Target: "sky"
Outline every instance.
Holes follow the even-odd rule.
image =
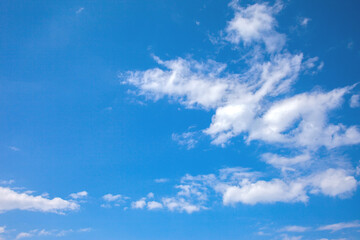
[[[360,195],[358,188],[360,177],[360,85],[360,15],[360,2],[355,0],[304,1],[300,0],[258,1],[173,0],[67,1],[0,1],[0,240],[37,239],[107,239],[147,239],[188,239],[353,240],[360,239]]]

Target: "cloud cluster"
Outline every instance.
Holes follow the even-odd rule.
[[[268,51],[264,56],[260,57],[251,53],[247,69],[237,74],[227,71],[227,64],[209,60],[201,62],[190,58],[186,59],[180,58],[164,61],[154,57],[160,68],[154,68],[143,71],[129,71],[123,79],[123,83],[135,86],[139,94],[155,101],[166,96],[182,104],[188,108],[214,109],[215,113],[210,126],[202,132],[212,137],[212,143],[218,145],[224,145],[236,136],[243,135],[247,143],[257,140],[272,144],[284,144],[289,147],[316,149],[322,146],[329,148],[360,143],[360,133],[357,126],[346,126],[340,123],[334,124],[328,118],[330,112],[340,107],[344,100],[345,95],[350,93],[354,86],[350,86],[339,88],[329,91],[311,91],[289,96],[290,89],[303,70],[316,68],[320,69],[317,56],[304,61],[303,53],[291,54],[283,48],[285,44],[278,44],[286,38],[281,34],[277,33],[275,28],[276,24],[273,15],[281,8],[279,4],[272,6],[265,4],[254,4],[242,9],[233,1],[232,6],[235,11],[235,17],[228,23],[226,40],[235,44],[242,42],[246,45],[250,45],[254,48],[259,47],[259,42],[264,42]],[[192,138],[192,134],[188,132],[182,136],[176,135],[172,137],[182,144],[188,144],[189,148],[193,147],[196,140]],[[273,52],[276,47],[277,51]]]
[[[212,144],[225,146],[234,138],[241,136],[247,145],[255,141],[290,150],[290,154],[286,156],[273,153],[262,153],[261,160],[281,171],[280,176],[267,180],[261,179],[257,173],[237,168],[223,169],[217,174],[194,176],[186,175],[176,187],[179,191],[175,197],[162,198],[158,203],[170,210],[193,212],[205,208],[211,192],[221,195],[224,205],[287,202],[307,202],[310,195],[321,194],[332,197],[348,197],[357,187],[357,181],[353,175],[354,170],[349,167],[342,169],[343,165],[328,167],[325,160],[320,170],[312,165],[323,160],[316,156],[320,149],[329,152],[336,148],[360,143],[360,133],[358,125],[348,126],[330,118],[332,112],[341,108],[347,95],[352,94],[356,85],[341,87],[326,91],[317,89],[298,93],[292,89],[294,84],[303,73],[320,71],[325,64],[316,57],[305,59],[303,53],[292,54],[286,47],[286,35],[278,32],[275,16],[283,7],[280,1],[271,6],[265,3],[258,3],[244,7],[240,6],[236,0],[229,4],[234,11],[234,17],[228,22],[222,39],[236,49],[243,47],[248,53],[243,58],[242,70],[236,74],[228,69],[228,65],[211,59],[200,61],[189,58],[177,58],[165,61],[155,56],[158,67],[140,71],[130,71],[122,77],[122,83],[134,86],[138,94],[154,101],[163,98],[168,98],[181,104],[187,108],[210,110],[214,112],[210,125],[201,132],[211,137]],[[174,134],[172,138],[180,144],[193,148],[197,142],[195,133],[187,132],[180,135]],[[350,101],[351,107],[357,107],[358,95],[353,95]],[[140,199],[137,204],[138,208],[144,208],[147,204],[145,199]],[[304,19],[301,24],[306,25],[311,19]]]

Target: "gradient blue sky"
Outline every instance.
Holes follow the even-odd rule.
[[[267,239],[293,240],[306,239],[360,239],[360,194],[357,190],[360,176],[359,153],[360,88],[356,85],[360,80],[360,2],[353,0],[303,1],[299,0],[269,1],[217,1],[213,0],[149,1],[5,1],[0,3],[0,239]]]

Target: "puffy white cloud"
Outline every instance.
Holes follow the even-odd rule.
[[[121,201],[125,199],[126,199],[128,198],[120,194],[118,194],[114,195],[109,193],[109,194],[104,195],[102,198],[106,201],[108,202]]]
[[[140,200],[132,202],[131,205],[132,208],[137,209],[143,209],[146,205],[146,198],[141,198]]]
[[[150,210],[160,209],[164,207],[163,206],[160,202],[153,201],[151,201],[147,203],[147,208]]]
[[[5,232],[6,226],[0,226],[0,234]]]
[[[9,188],[0,187],[0,212],[3,212],[16,209],[23,210],[37,211],[46,212],[63,213],[65,211],[75,210],[80,207],[77,203],[70,201],[65,200],[57,197],[58,198],[49,199],[42,196],[36,196],[26,193],[20,193],[13,190]]]
[[[295,182],[287,183],[278,179],[274,179],[270,181],[263,181],[261,180],[253,183],[249,182],[244,183],[240,186],[229,186],[225,191],[223,195],[223,201],[224,205],[234,204],[239,202],[252,205],[259,203],[291,202],[305,202],[309,199],[304,189],[304,185],[299,182]]]
[[[283,6],[278,2],[275,6],[270,6],[265,3],[261,4],[248,5],[246,8],[240,7],[237,3],[237,1],[233,1],[231,5],[235,11],[235,15],[233,19],[229,21],[226,29],[227,34],[226,39],[232,43],[238,44],[242,42],[246,45],[250,45],[251,43],[256,42],[264,43],[268,52],[273,52],[277,50],[281,50],[285,43],[286,39],[285,35],[279,33],[275,30],[277,23],[273,15],[277,13]]]
[[[73,193],[69,195],[71,198],[75,199],[86,198],[88,195],[89,194],[85,191],[80,191],[82,192]]]
[[[200,211],[201,209],[205,209],[204,207],[197,205],[192,204],[187,201],[183,198],[177,198],[171,197],[173,198],[164,198],[162,199],[163,205],[171,211],[188,212],[186,213],[190,214],[194,212]]]
[[[329,230],[333,232],[348,228],[360,228],[360,223],[358,221],[355,221],[351,222],[344,222],[333,224],[322,226],[317,229],[319,230]]]
[[[315,193],[320,192],[326,195],[334,197],[335,196],[342,196],[345,194],[349,194],[356,190],[357,186],[357,182],[355,178],[347,173],[344,169],[334,169],[330,168],[323,172],[315,174],[308,179],[310,185],[313,187],[312,192]]]

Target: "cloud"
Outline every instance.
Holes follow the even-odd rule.
[[[330,112],[341,107],[345,96],[355,86],[347,86],[326,92],[317,90],[293,95],[289,94],[292,86],[302,72],[311,70],[313,74],[322,69],[325,63],[319,61],[318,57],[309,58],[303,62],[303,53],[291,54],[288,50],[278,51],[284,48],[285,36],[275,30],[277,23],[274,16],[283,7],[279,1],[273,7],[265,3],[250,5],[243,7],[239,6],[237,1],[233,1],[230,5],[235,12],[234,18],[229,21],[225,30],[227,40],[234,44],[244,43],[246,47],[251,47],[243,65],[241,73],[235,73],[227,71],[227,64],[218,62],[213,60],[199,61],[189,58],[177,58],[172,60],[164,61],[155,56],[155,60],[159,66],[145,71],[130,71],[122,75],[122,83],[132,85],[138,89],[137,93],[155,101],[161,98],[167,97],[182,104],[188,108],[214,109],[215,113],[212,117],[210,126],[201,132],[210,136],[213,144],[224,146],[233,138],[242,135],[247,143],[255,140],[265,142],[269,144],[284,144],[289,148],[308,148],[314,150],[323,146],[330,148],[360,143],[360,133],[357,126],[346,126],[340,123],[332,124],[328,117]],[[180,135],[173,134],[173,140],[190,148],[195,146],[196,140],[191,132],[187,132]],[[263,42],[268,52],[257,51]],[[306,17],[305,22],[310,21]]]
[[[164,206],[171,211],[186,212],[189,214],[199,211],[206,208],[204,208],[200,206],[192,204],[187,201],[183,198],[177,198],[171,197],[173,198],[163,198],[162,201]]]
[[[301,25],[303,26],[307,26],[308,24],[311,20],[312,19],[308,18],[304,17],[306,18],[302,18],[300,22]]]
[[[8,148],[13,151],[15,151],[16,152],[21,150],[17,147],[13,146],[9,146]]]
[[[336,148],[360,143],[360,131],[357,125],[346,126],[337,119],[331,119],[332,113],[340,110],[346,97],[356,85],[341,87],[326,91],[318,89],[298,92],[293,87],[301,74],[315,73],[321,70],[325,64],[317,57],[303,58],[304,54],[298,50],[295,55],[285,48],[286,36],[276,31],[277,23],[274,17],[282,8],[280,1],[273,5],[258,3],[244,7],[238,5],[238,1],[233,1],[230,5],[234,11],[234,17],[228,21],[223,39],[232,45],[234,51],[243,50],[248,51],[241,60],[241,65],[236,66],[239,72],[229,70],[228,64],[209,59],[198,61],[190,57],[165,60],[153,56],[158,66],[141,71],[129,71],[121,76],[122,83],[133,86],[136,94],[150,100],[156,101],[164,97],[173,102],[178,102],[186,108],[203,110],[213,113],[210,125],[200,132],[205,135],[210,136],[212,144],[224,147],[234,138],[238,137],[247,144],[257,142],[289,150],[288,156],[271,153],[262,154],[261,160],[282,171],[280,176],[264,179],[260,177],[259,173],[239,168],[222,169],[216,174],[193,176],[186,174],[175,187],[178,191],[176,195],[163,197],[161,203],[165,209],[192,212],[205,209],[210,198],[220,195],[224,205],[247,204],[271,204],[279,202],[307,202],[311,195],[322,194],[331,197],[348,197],[357,189],[357,181],[351,174],[353,170],[327,166],[326,159],[315,156],[323,149],[328,154]],[[180,134],[173,134],[173,140],[190,148],[194,147],[197,141],[191,131]],[[301,22],[306,25],[311,20],[305,17]],[[232,65],[239,62],[229,61]],[[145,208],[146,200],[141,206]]]
[[[169,179],[165,178],[161,178],[153,180],[157,183],[164,183],[169,181]]]
[[[282,236],[281,234],[282,240],[298,240],[302,239],[302,236],[288,236],[287,234],[283,234]]]
[[[45,212],[62,213],[65,211],[69,211],[76,210],[80,207],[77,203],[70,201],[65,200],[57,197],[57,198],[50,199],[40,196],[35,196],[30,194],[24,193],[19,193],[9,188],[0,187],[0,212],[3,212],[17,209],[20,210],[24,210]]]
[[[0,234],[5,232],[6,226],[0,226]]]
[[[352,222],[344,222],[328,225],[322,226],[317,229],[320,230],[328,230],[334,232],[344,229],[351,228],[360,228],[360,223],[358,221],[354,221]]]
[[[291,202],[307,202],[308,198],[304,189],[304,185],[299,182],[295,182],[287,183],[279,179],[274,179],[270,181],[263,181],[261,180],[253,183],[249,182],[243,183],[243,185],[239,187],[237,186],[229,186],[225,191],[223,195],[223,201],[224,205],[234,204],[239,202],[252,205],[259,203]]]
[[[137,209],[143,209],[146,205],[146,198],[141,198],[140,200],[132,202],[131,205],[132,208]]]
[[[280,231],[285,232],[304,232],[310,230],[310,228],[308,227],[306,227],[293,225],[291,226],[287,226],[281,229],[280,230]]]
[[[184,132],[186,133],[178,134],[173,133],[172,136],[172,140],[177,142],[180,145],[186,146],[188,150],[194,148],[198,141],[195,137],[196,133],[197,132]]]
[[[16,181],[12,179],[9,180],[1,180],[0,183],[2,185],[10,185],[14,183]]]
[[[85,191],[80,191],[82,192],[74,193],[70,194],[69,196],[74,199],[86,198],[88,195],[89,194]]]
[[[269,6],[267,3],[250,5],[245,8],[239,6],[235,0],[230,4],[235,12],[234,18],[228,22],[226,29],[226,40],[232,43],[237,44],[243,42],[245,46],[252,44],[254,42],[264,43],[268,52],[273,52],[282,49],[285,44],[286,38],[284,34],[280,34],[275,30],[277,23],[273,15],[281,10],[282,6],[279,2],[273,6]]]
[[[147,203],[147,208],[150,210],[160,209],[164,207],[163,206],[160,202],[153,201],[151,201]]]
[[[355,108],[360,107],[360,95],[356,94],[355,94],[351,96],[350,102],[350,106],[351,108]]]
[[[332,169],[327,169],[327,170],[309,177],[309,184],[313,187],[312,192],[313,193],[321,192],[325,195],[332,196],[332,197],[339,196],[344,196],[344,194],[350,194],[357,189],[357,183],[356,179],[352,176],[348,175],[344,169]]]
[[[283,171],[290,170],[290,171],[294,171],[296,170],[292,167],[302,164],[308,163],[311,159],[311,155],[307,153],[306,153],[292,157],[287,157],[281,156],[277,154],[267,153],[266,153],[262,155],[262,158],[266,163],[271,165]]]
[[[16,237],[16,239],[26,238],[34,236],[33,235],[33,234],[25,232],[23,232],[19,233]]]
[[[105,201],[109,202],[120,201],[124,199],[126,199],[126,197],[122,196],[124,195],[118,194],[114,195],[109,193],[110,194],[107,194],[102,197]]]
[[[118,207],[122,204],[123,204],[129,199],[130,199],[129,197],[119,194],[114,195],[109,193],[110,194],[105,194],[102,198],[106,203],[101,205],[101,207],[105,208],[109,208],[114,207],[112,206]]]
[[[76,14],[80,14],[84,9],[84,7],[80,7],[76,12]]]
[[[304,176],[280,178],[275,178],[268,180],[258,179],[264,174],[237,167],[239,168],[230,168],[220,169],[217,174],[213,174],[193,176],[188,174],[181,178],[180,183],[174,187],[179,190],[175,196],[171,196],[163,197],[161,201],[164,208],[166,208],[171,211],[185,212],[190,213],[208,208],[206,205],[215,197],[221,196],[223,204],[226,206],[230,205],[233,206],[240,203],[248,205],[263,204],[273,204],[279,202],[290,203],[301,202],[305,203],[309,201],[310,195],[319,194],[332,197],[348,197],[357,189],[357,182],[353,176],[343,169],[335,169],[331,168]],[[137,201],[132,203],[132,208],[142,209],[147,205],[145,197]],[[308,229],[297,226],[289,226],[281,230],[286,231],[300,232]]]
[[[62,230],[54,229],[50,230],[42,229],[43,230],[36,229],[26,232],[22,232],[18,234],[17,233],[16,239],[29,238],[29,237],[42,236],[46,236],[63,237],[71,233],[82,233],[89,232],[93,229],[89,228],[81,228],[83,229],[73,230],[74,229]]]

